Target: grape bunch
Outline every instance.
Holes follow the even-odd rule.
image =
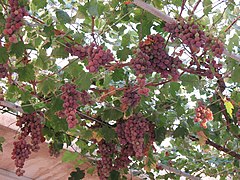
[[[124,92],[124,95],[122,97],[120,101],[121,101],[121,109],[124,111],[128,109],[128,107],[133,107],[137,106],[141,99],[140,95],[138,94],[137,90],[136,90],[133,88],[128,88],[130,89],[126,89]]]
[[[0,64],[0,78],[5,78],[7,76],[8,72],[8,65],[6,64]]]
[[[137,78],[138,84],[139,85],[138,90],[138,94],[140,95],[149,96],[149,93],[150,89],[146,87],[146,79],[144,78]]]
[[[236,113],[237,120],[238,122],[239,127],[240,125],[240,108],[238,108],[238,111]]]
[[[22,114],[24,115],[18,117],[17,120],[16,125],[20,128],[21,132],[19,136],[18,135],[18,140],[13,143],[14,144],[14,148],[12,154],[12,159],[15,160],[15,164],[17,168],[16,173],[18,176],[22,176],[25,171],[23,170],[22,169],[24,165],[25,160],[28,158],[32,151],[33,152],[37,152],[40,148],[39,144],[44,141],[44,139],[42,135],[42,126],[43,128],[42,121],[42,115],[36,112],[34,112],[30,114]],[[26,139],[29,134],[31,138],[31,140],[29,144]]]
[[[87,53],[88,51],[88,64],[86,68],[88,69],[90,73],[93,73],[98,71],[100,66],[104,66],[111,62],[112,61],[114,61],[114,59],[113,55],[109,49],[108,49],[105,51],[102,46],[95,45],[93,42],[88,48]]]
[[[173,24],[167,23],[165,25],[164,30],[171,33],[171,37],[172,39],[176,38],[180,38],[184,44],[185,44],[190,48],[193,53],[198,53],[200,49],[198,48],[202,48],[205,46],[206,40],[206,36],[204,32],[205,31],[200,30],[198,25],[197,25],[193,23],[187,23],[183,20],[179,20],[181,21],[177,24],[178,23],[171,23]]]
[[[62,92],[61,99],[64,101],[63,106],[64,110],[63,111],[65,115],[67,118],[68,127],[71,128],[75,127],[78,122],[76,115],[77,109],[79,106],[78,101],[80,98],[80,92],[76,90],[76,85],[68,83],[67,83],[61,87]]]
[[[200,126],[206,129],[207,127],[207,123],[208,121],[212,121],[213,119],[213,114],[211,110],[202,104],[202,102],[198,102],[198,106],[195,110],[195,115],[194,122],[200,122]]]
[[[22,138],[26,138],[29,135],[31,135],[31,149],[33,152],[37,152],[40,148],[39,144],[42,142],[42,137],[43,139],[42,132],[42,126],[43,128],[42,119],[43,117],[38,114],[39,113],[34,112],[30,114],[24,114],[20,117],[17,118],[16,126],[20,127],[21,131],[20,137]]]
[[[209,37],[207,37],[206,43],[204,48],[205,52],[207,50],[211,50],[213,53],[213,55],[219,58],[222,58],[222,55],[224,50],[224,46],[223,41],[222,43],[219,39],[211,37],[210,35]]]
[[[126,144],[121,147],[121,151],[119,155],[115,160],[114,163],[114,170],[118,170],[120,169],[127,168],[127,166],[131,163],[131,159],[130,161],[129,157],[134,156],[135,156],[135,154],[132,144],[126,143],[128,144]]]
[[[176,38],[180,38],[182,41],[182,43],[187,45],[190,49],[193,54],[195,54],[199,52],[201,47],[205,51],[210,50],[212,51],[214,56],[221,58],[221,56],[224,50],[224,44],[218,39],[211,36],[207,36],[204,31],[200,29],[198,25],[194,23],[190,23],[186,22],[183,19],[178,22],[180,23],[166,23],[164,29],[166,32],[170,32],[171,34],[171,39],[173,40]]]
[[[85,47],[81,45],[77,44],[73,45],[68,43],[67,45],[66,43],[66,48],[64,49],[72,55],[77,56],[79,56],[77,57],[81,60],[84,60],[87,56],[88,55],[87,50],[88,50],[88,46],[85,46]]]
[[[179,76],[178,68],[181,66],[182,62],[179,58],[175,58],[168,55],[168,54],[165,50],[165,41],[163,37],[159,34],[155,34],[157,35],[148,35],[146,40],[141,42],[140,43],[140,49],[143,53],[149,57],[149,61],[151,62],[151,67],[148,72],[155,72],[160,73],[163,78],[168,78],[168,74],[172,76],[173,80],[178,80]]]
[[[137,76],[144,77],[148,74],[150,74],[154,71],[153,70],[151,66],[150,57],[146,54],[141,51],[139,51],[138,53],[137,51],[136,57],[132,59],[131,60],[130,62],[133,68],[134,69]]]
[[[80,103],[81,101],[82,105],[86,105],[89,104],[89,105],[93,104],[93,100],[92,102],[91,97],[87,91],[81,91],[80,94]]]
[[[18,30],[23,26],[23,22],[22,20],[24,16],[28,16],[28,12],[26,11],[24,7],[20,7],[18,0],[8,0],[8,2],[10,6],[10,13],[6,20],[6,23],[5,28],[3,32],[5,35],[9,36],[9,41],[13,43],[17,43],[18,42],[17,37],[14,33]]]
[[[104,140],[102,139],[98,144],[99,149],[97,153],[101,155],[101,160],[98,160],[97,163],[97,169],[100,180],[107,180],[111,171],[113,170],[113,159],[111,157],[115,152],[116,154],[116,145],[113,143],[108,143]]]
[[[12,157],[11,157],[15,162],[15,166],[17,167],[16,174],[16,175],[21,176],[23,175],[25,171],[23,170],[22,169],[24,165],[26,159],[28,159],[30,154],[31,154],[31,145],[27,143],[27,141],[23,138],[19,138],[19,140],[14,142],[13,144],[14,146],[12,153]]]
[[[145,118],[143,116],[140,112],[139,114],[129,117],[126,122],[122,123],[123,122],[118,123],[116,128],[116,132],[118,135],[119,140],[122,145],[131,144],[133,148],[135,157],[139,158],[143,157],[148,149],[152,144],[154,140],[154,126]],[[148,143],[146,144],[144,143],[146,135],[148,138]]]

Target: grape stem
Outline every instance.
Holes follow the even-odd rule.
[[[230,155],[230,156],[234,157],[239,160],[240,160],[240,154],[236,153],[236,152],[222,146],[208,139],[207,138],[206,144],[207,144],[217,149],[218,150],[225,152],[225,153]],[[189,135],[189,138],[193,141],[198,141],[200,140],[196,137],[192,135]]]

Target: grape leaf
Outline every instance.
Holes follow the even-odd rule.
[[[64,24],[72,22],[71,21],[71,19],[67,13],[62,10],[58,9],[57,8],[56,13],[57,18],[60,22],[60,23]]]
[[[2,64],[6,62],[8,58],[8,54],[6,48],[4,47],[0,47],[0,63]]]
[[[224,103],[225,106],[228,114],[229,114],[232,119],[233,117],[233,115],[232,115],[234,107],[231,102],[226,100]]]
[[[116,109],[107,109],[103,112],[102,119],[108,121],[112,120],[116,120],[120,119],[123,115],[124,114],[120,111]]]
[[[63,155],[62,160],[64,162],[68,162],[75,161],[79,155],[79,154],[75,152],[65,151]]]
[[[35,79],[35,73],[34,68],[32,64],[28,64],[24,67],[21,67],[17,69],[17,72],[19,76],[19,80],[22,81],[30,81]]]
[[[85,177],[85,173],[84,170],[80,170],[80,168],[76,168],[76,171],[72,171],[69,178],[67,179],[72,180],[79,180],[84,178]]]
[[[47,5],[47,1],[45,0],[33,0],[32,2],[38,9],[43,8]]]

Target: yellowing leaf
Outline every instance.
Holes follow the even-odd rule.
[[[100,134],[95,131],[93,131],[92,136],[92,138],[97,140],[97,142],[101,141],[102,139],[103,138],[99,135]]]
[[[226,100],[224,103],[225,106],[228,114],[229,114],[231,118],[233,118],[232,114],[234,107],[231,102]]]
[[[207,136],[205,135],[203,131],[198,131],[197,134],[199,139],[199,143],[201,146],[205,145],[207,140],[208,140]]]

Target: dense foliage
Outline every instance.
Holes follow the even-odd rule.
[[[232,56],[231,53],[240,54],[239,37],[240,33],[239,18],[239,1],[181,0],[146,0],[145,2],[171,16],[172,20],[165,23],[161,18],[156,17],[133,1],[115,0],[104,1],[90,0],[86,1],[52,0],[0,0],[0,82],[0,103],[2,112],[9,112],[17,116],[16,124],[20,129],[14,144],[12,156],[16,166],[16,174],[20,176],[24,174],[24,163],[32,153],[37,153],[40,143],[48,140],[50,156],[58,157],[64,145],[71,146],[73,139],[81,151],[63,154],[63,161],[74,161],[77,165],[76,154],[93,158],[89,161],[95,167],[100,179],[125,179],[130,169],[137,170],[137,175],[142,174],[151,179],[164,178],[178,179],[180,170],[192,177],[200,177],[204,174],[215,178],[219,175],[224,180],[228,175],[236,179],[240,179],[240,129],[240,56]],[[71,175],[70,180],[80,176],[84,177],[84,172],[78,168]],[[169,167],[164,175],[158,172]],[[86,173],[92,173],[95,169],[88,169]],[[4,139],[0,137],[0,149]],[[16,109],[13,103],[21,106]]]

